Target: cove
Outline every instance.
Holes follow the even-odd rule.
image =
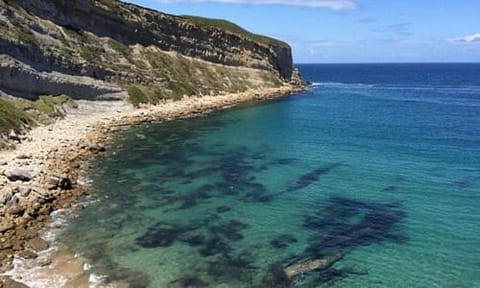
[[[107,156],[92,160],[91,178],[98,200],[88,206],[60,237],[61,242],[87,260],[96,274],[108,275],[107,282],[126,283],[131,287],[419,287],[438,285],[468,287],[478,283],[479,233],[475,226],[480,218],[477,208],[480,203],[478,173],[480,166],[473,159],[480,154],[478,147],[478,109],[475,105],[479,100],[466,90],[455,91],[457,103],[443,98],[450,90],[433,85],[425,90],[412,89],[412,83],[398,80],[400,87],[388,85],[371,85],[365,80],[365,85],[350,83],[316,85],[306,92],[271,102],[245,106],[190,119],[181,119],[143,125],[120,132],[110,143]],[[305,75],[314,80],[320,75],[309,67],[304,67]],[[453,132],[444,122],[453,120],[460,127]],[[474,99],[458,106],[461,97]]]

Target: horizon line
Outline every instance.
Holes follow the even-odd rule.
[[[295,62],[292,64],[297,65],[343,65],[364,64],[380,64],[378,65],[387,64],[480,64],[480,61],[476,62],[464,62],[458,61],[460,62]]]

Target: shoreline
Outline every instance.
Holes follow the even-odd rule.
[[[39,235],[52,224],[52,212],[70,208],[75,211],[80,211],[83,205],[72,208],[75,201],[85,196],[95,194],[87,182],[88,160],[106,150],[104,145],[113,134],[122,128],[135,126],[143,123],[198,116],[202,114],[225,109],[242,104],[265,101],[287,96],[293,93],[304,91],[304,87],[286,85],[278,88],[269,88],[214,96],[188,97],[176,102],[168,101],[158,105],[135,109],[124,102],[103,103],[97,110],[89,111],[90,105],[96,106],[102,102],[89,101],[84,103],[86,111],[81,112],[73,111],[64,118],[49,125],[36,127],[27,133],[24,142],[18,145],[15,150],[0,152],[0,275],[12,275],[7,272],[13,269],[13,261],[19,257],[34,259],[49,248],[49,243]],[[65,263],[79,262],[64,252],[52,257],[60,257]],[[84,281],[85,275],[67,275],[68,279],[81,277]],[[45,262],[45,266],[55,268],[50,259]],[[78,272],[79,263],[75,263],[71,266]],[[14,281],[23,281],[15,276]],[[59,268],[59,273],[65,273]]]

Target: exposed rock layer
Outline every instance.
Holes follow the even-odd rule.
[[[227,21],[170,15],[114,0],[67,1],[63,0],[0,0],[0,57],[3,53],[0,71],[0,89],[10,95],[35,99],[40,94],[67,94],[75,98],[94,99],[106,93],[116,93],[131,84],[164,87],[158,92],[168,95],[171,90],[180,90],[181,94],[193,95],[208,94],[208,88],[215,93],[244,91],[250,88],[274,87],[285,81],[291,81],[293,70],[291,50],[288,44],[274,39],[253,34]],[[239,73],[234,67],[248,68],[255,72]]]

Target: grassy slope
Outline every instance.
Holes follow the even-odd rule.
[[[34,125],[37,123],[48,123],[53,118],[63,117],[65,113],[63,107],[67,105],[74,107],[76,105],[72,99],[65,95],[55,97],[51,96],[42,96],[36,101],[32,101],[21,99],[8,99],[0,98],[0,135],[4,135],[9,133],[12,130],[19,132],[24,128],[22,127]]]

